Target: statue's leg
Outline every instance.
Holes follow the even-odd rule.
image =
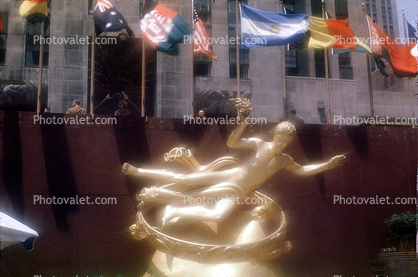
[[[198,192],[190,193],[184,196],[184,205],[171,205],[167,206],[165,214],[163,218],[163,225],[165,225],[172,219],[178,217],[185,217],[203,221],[208,221],[219,222],[226,218],[233,210],[233,209],[238,203],[242,203],[242,199],[246,196],[240,187],[232,183],[222,183]],[[202,203],[202,205],[197,205],[194,203]]]
[[[211,205],[211,207],[207,206],[199,205],[184,206],[168,205],[165,212],[164,216],[162,220],[164,226],[171,220],[177,217],[182,217],[204,221],[220,222],[228,216],[233,210],[236,205],[236,203],[229,198],[224,198],[215,204]]]
[[[191,188],[197,188],[208,185],[213,184],[225,182],[229,180],[235,171],[233,170],[229,170],[213,172],[200,172],[188,174],[178,174],[163,170],[147,169],[137,168],[127,163],[122,166],[122,170],[125,175],[131,175],[148,178],[160,183],[174,183],[178,184],[185,185]]]
[[[179,192],[161,187],[162,188],[156,187],[152,187],[150,188],[143,188],[137,198],[138,201],[144,201],[156,203],[169,204],[183,204],[185,201],[186,197],[180,192]]]

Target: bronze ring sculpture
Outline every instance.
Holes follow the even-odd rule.
[[[203,263],[217,263],[234,262],[257,259],[262,260],[274,260],[291,250],[291,242],[285,241],[286,223],[285,215],[278,205],[271,199],[259,192],[255,192],[256,196],[267,200],[267,205],[273,208],[273,212],[278,216],[274,219],[279,227],[271,234],[262,239],[254,242],[243,244],[222,245],[197,243],[183,240],[167,235],[163,232],[149,224],[146,219],[147,213],[153,206],[145,202],[141,203],[141,209],[137,214],[137,220],[136,224],[131,225],[130,230],[133,237],[138,240],[146,240],[154,248],[168,255]],[[259,220],[266,220],[265,215],[263,215]],[[264,212],[262,207],[259,213],[263,214]]]

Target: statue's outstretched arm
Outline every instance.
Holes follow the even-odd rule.
[[[230,135],[226,143],[226,145],[230,148],[234,148],[238,149],[243,148],[252,148],[254,147],[254,143],[246,139],[240,139],[241,136],[244,130],[247,125],[246,117],[248,116],[251,110],[249,100],[245,99],[237,98],[231,100],[238,109],[238,114],[240,118],[240,122],[237,127]]]
[[[295,174],[300,175],[312,175],[331,169],[336,167],[344,163],[346,159],[346,155],[337,155],[330,159],[328,162],[319,164],[302,166],[299,164],[295,162],[285,168],[287,170]]]

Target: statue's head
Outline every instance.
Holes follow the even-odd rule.
[[[284,148],[293,140],[296,135],[296,130],[295,126],[291,123],[287,121],[285,121],[280,123],[275,127],[274,132],[274,137],[273,144],[275,153],[277,154],[281,153]]]

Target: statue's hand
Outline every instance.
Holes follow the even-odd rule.
[[[239,112],[246,116],[248,116],[252,110],[250,100],[245,98],[233,98],[229,100],[239,109]]]
[[[332,169],[344,163],[346,159],[346,156],[344,155],[337,155],[330,159],[331,160],[327,163],[329,164],[329,169]]]
[[[247,118],[250,114],[252,109],[251,106],[250,100],[245,98],[233,98],[229,100],[238,108],[239,116],[242,122],[245,122],[245,118]]]

